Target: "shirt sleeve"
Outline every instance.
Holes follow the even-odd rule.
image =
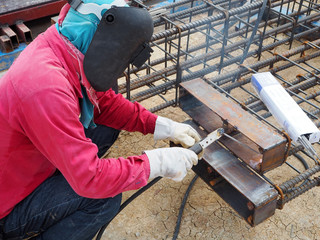
[[[99,113],[97,109],[95,109],[95,123],[105,125],[121,130],[126,130],[131,132],[138,131],[144,134],[154,133],[157,116],[147,110],[141,105],[137,102],[133,103],[126,99],[120,94],[117,94],[111,89],[104,93],[98,91],[97,96],[99,101],[100,111]]]
[[[96,145],[92,143],[90,139],[86,138],[83,128],[79,120],[79,108],[77,99],[72,93],[62,89],[50,89],[39,92],[23,100],[15,114],[17,119],[19,119],[19,127],[32,143],[43,155],[47,159],[58,169],[59,169],[73,189],[81,196],[91,198],[103,198],[112,197],[124,191],[136,189],[146,185],[150,172],[149,160],[145,154],[138,156],[133,156],[126,158],[120,158],[98,159],[97,154],[98,150]],[[112,124],[117,127],[123,126],[127,127],[128,124]],[[128,129],[135,129],[130,123]],[[143,111],[139,107],[137,111]],[[115,121],[120,118],[112,118]],[[137,123],[141,120],[135,120]]]

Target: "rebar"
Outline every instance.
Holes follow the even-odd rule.
[[[284,199],[279,199],[277,203],[278,208],[280,208],[281,209],[284,204],[303,194],[304,193],[314,187],[319,186],[320,182],[320,178],[318,177],[315,178],[310,180],[308,180],[303,184],[291,192],[285,195]]]
[[[149,8],[151,13],[160,13],[153,16],[155,29],[150,44],[156,53],[141,69],[132,68],[128,71],[129,82],[120,81],[119,92],[130,97],[130,101],[142,101],[156,97],[164,101],[150,107],[150,111],[155,112],[170,106],[175,106],[179,104],[178,99],[179,83],[197,78],[201,78],[214,88],[243,107],[248,112],[272,127],[280,133],[284,130],[274,123],[271,114],[256,94],[250,84],[252,73],[264,71],[269,71],[275,76],[297,103],[319,128],[320,102],[318,98],[320,94],[319,85],[320,68],[316,65],[320,57],[320,5],[316,2],[301,0],[294,1],[286,0],[275,0],[269,1],[261,21],[258,15],[265,0],[249,1],[200,0],[196,2],[192,0],[181,0],[159,7],[151,6],[150,1],[137,2],[142,6]],[[284,193],[283,198],[279,200],[278,205],[282,205],[315,186],[319,185],[319,178],[312,178],[315,170],[317,174],[319,167],[317,161],[307,154],[300,144],[293,143],[288,151],[288,156],[296,161],[302,162],[304,167],[311,167],[305,172],[287,161],[284,165],[295,171],[296,177],[280,185]],[[288,72],[297,74],[288,77]]]
[[[320,166],[318,165],[315,166],[309,169],[295,177],[283,183],[279,186],[283,192],[285,192],[292,188],[300,182],[301,182],[307,179],[311,176],[320,171]]]

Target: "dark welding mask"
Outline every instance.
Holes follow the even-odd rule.
[[[84,71],[87,78],[93,88],[97,91],[105,91],[112,87],[130,64],[134,65],[138,68],[142,66],[150,56],[153,51],[148,44],[153,34],[153,22],[151,17],[147,10],[142,8],[111,6],[101,17],[101,10],[97,10],[101,18],[100,22],[87,51],[84,58]],[[79,12],[94,13],[90,8],[94,9],[97,5],[100,9],[103,7],[96,4],[86,4],[75,0],[69,2],[71,6]],[[89,5],[87,9],[85,5]]]

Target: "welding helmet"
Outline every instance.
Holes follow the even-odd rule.
[[[84,57],[84,71],[87,78],[92,87],[97,91],[105,91],[112,87],[128,66],[131,64],[137,67],[141,67],[150,56],[152,51],[148,43],[151,39],[153,32],[153,22],[151,17],[146,9],[126,6],[125,0],[116,0],[110,3],[100,5],[93,3],[85,3],[80,0],[68,1],[72,8],[82,14],[95,14],[100,20],[98,26]],[[108,10],[102,14],[104,9]],[[117,6],[111,5],[116,4]]]

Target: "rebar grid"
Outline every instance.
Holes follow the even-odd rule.
[[[293,98],[316,125],[320,125],[319,117],[320,107],[319,99],[320,89],[319,83],[320,71],[319,63],[320,49],[319,31],[320,25],[320,5],[317,0],[300,0],[295,1],[283,0],[237,0],[233,1],[213,0],[202,0],[198,1],[184,0],[178,1],[162,6],[152,5],[152,2],[134,0],[132,4],[137,4],[147,8],[153,16],[155,29],[151,44],[155,52],[148,62],[140,69],[133,68],[128,71],[126,78],[119,81],[119,92],[126,95],[131,101],[143,101],[154,97],[164,102],[149,109],[154,112],[169,106],[177,105],[179,100],[178,89],[179,83],[197,78],[202,78],[212,86],[238,103],[257,118],[281,132],[282,130],[257,96],[250,83],[252,73],[270,71],[282,84]],[[280,209],[287,202],[311,188],[320,184],[320,178],[303,173],[307,168],[316,169],[310,171],[313,175],[319,173],[318,162],[310,157],[303,149],[302,145],[292,145],[289,154],[288,160],[284,166],[289,167],[298,176],[280,185],[281,197],[278,204]],[[268,177],[266,172],[264,176],[271,184],[276,185]],[[299,170],[301,166],[295,162],[302,162],[305,169]],[[315,144],[316,151],[320,149],[319,145]]]

